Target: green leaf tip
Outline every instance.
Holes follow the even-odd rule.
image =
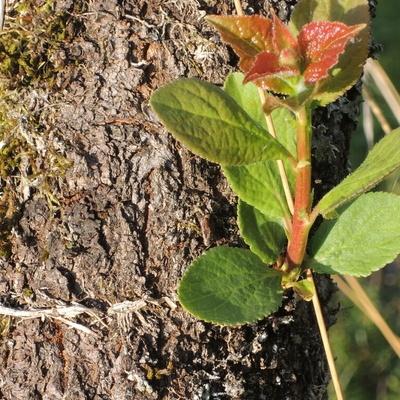
[[[205,321],[223,325],[235,326],[253,322],[262,318],[277,310],[282,301],[281,273],[269,267],[265,264],[254,254],[249,250],[220,246],[209,250],[193,262],[184,275],[178,289],[179,300],[184,308],[196,317]]]

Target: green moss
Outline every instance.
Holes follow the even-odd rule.
[[[10,22],[0,34],[0,74],[8,78],[8,86],[30,85],[32,81],[37,81],[48,78],[57,73],[60,67],[56,65],[54,55],[68,35],[67,26],[72,17],[69,13],[54,13],[53,6],[54,0],[48,0],[40,8],[28,1],[21,1],[10,13]]]
[[[49,112],[43,117],[42,107],[36,108],[31,106],[33,92],[42,94],[42,98],[48,99],[53,95],[55,78],[69,60],[60,60],[58,54],[63,53],[69,41],[69,26],[74,20],[75,12],[54,12],[55,0],[23,0],[16,3],[7,15],[4,30],[0,32],[0,189],[0,257],[8,257],[10,253],[10,244],[11,229],[18,214],[21,202],[26,201],[26,188],[35,190],[46,197],[50,210],[59,206],[54,183],[62,177],[71,165],[61,150],[55,147],[54,140],[57,133],[49,128],[50,124],[45,122]],[[52,107],[53,113],[57,112],[56,108]],[[61,135],[57,139],[63,141]],[[24,185],[20,185],[23,177]]]

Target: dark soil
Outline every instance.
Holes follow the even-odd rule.
[[[236,69],[237,60],[229,48],[221,44],[218,35],[202,18],[208,13],[228,14],[233,12],[233,1],[117,0],[91,1],[56,0],[53,9],[68,14],[67,37],[54,54],[60,67],[54,77],[29,83],[19,93],[21,104],[32,104],[27,111],[40,121],[44,149],[57,145],[57,152],[72,163],[66,174],[52,177],[45,192],[32,185],[19,196],[21,209],[13,224],[10,256],[1,259],[0,296],[1,304],[14,310],[55,309],[68,306],[71,313],[55,312],[50,316],[27,319],[3,316],[0,340],[0,398],[8,400],[110,399],[121,400],[136,399],[207,399],[282,400],[327,399],[326,387],[330,379],[318,330],[311,305],[288,293],[280,310],[263,321],[237,328],[214,326],[195,320],[177,304],[176,286],[185,268],[208,247],[223,244],[243,246],[236,227],[235,200],[218,167],[194,156],[169,136],[149,107],[149,98],[155,89],[177,78],[190,76],[221,84],[228,73]],[[326,109],[317,111],[314,118],[316,199],[348,174],[348,145],[358,112],[357,89],[353,89],[348,95]],[[254,1],[242,2],[247,13],[266,13],[269,2],[283,19],[288,18],[294,1]],[[335,288],[327,276],[318,279],[320,298],[326,306]],[[328,326],[335,321],[329,306],[326,310]],[[59,206],[49,199],[49,193],[58,200]]]

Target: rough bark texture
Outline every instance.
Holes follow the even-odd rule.
[[[66,174],[51,180],[50,192],[59,200],[60,206],[52,210],[42,191],[31,189],[25,199],[11,238],[12,248],[10,257],[1,261],[1,304],[15,309],[48,308],[79,303],[93,311],[61,320],[56,318],[8,319],[0,339],[0,399],[55,399],[325,399],[329,375],[312,306],[288,292],[279,311],[262,321],[239,328],[218,327],[195,320],[177,305],[176,286],[189,262],[208,248],[222,243],[242,247],[235,221],[235,200],[218,167],[192,155],[169,136],[149,107],[148,100],[155,89],[179,77],[192,76],[221,85],[227,73],[234,71],[237,60],[202,17],[208,13],[227,14],[234,12],[232,2],[227,0],[215,2],[196,0],[178,1],[140,0],[71,1],[60,0],[54,3],[55,10],[69,13],[68,38],[60,47],[63,68],[55,75],[51,89],[46,80],[26,88],[20,102],[28,103],[34,95],[35,102],[30,109],[48,133],[43,137],[44,147],[58,143],[58,148],[73,164]],[[348,173],[347,155],[350,135],[358,113],[356,88],[347,96],[325,109],[314,113],[315,141],[313,148],[317,199]],[[247,13],[266,13],[269,6],[274,7],[281,19],[287,19],[296,1],[255,1],[242,2]],[[319,296],[326,307],[334,288],[327,276],[318,279]],[[90,329],[93,335],[67,325],[66,319]],[[333,322],[332,312],[326,308],[328,325]],[[122,308],[116,310],[115,305],[127,301]]]

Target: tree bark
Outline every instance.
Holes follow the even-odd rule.
[[[37,116],[48,134],[42,138],[45,147],[58,143],[58,149],[72,164],[64,176],[52,177],[49,190],[59,201],[59,206],[52,209],[42,191],[33,188],[25,199],[11,237],[12,249],[10,257],[1,261],[1,304],[15,310],[49,309],[84,306],[76,315],[57,313],[40,318],[27,319],[2,317],[4,327],[0,342],[0,397],[6,399],[200,399],[325,399],[329,375],[312,305],[288,292],[279,311],[259,322],[236,328],[221,327],[197,321],[177,304],[176,286],[186,267],[207,248],[218,245],[243,246],[236,224],[235,199],[218,167],[191,154],[168,134],[149,107],[149,97],[155,89],[175,79],[188,76],[222,85],[225,76],[236,69],[237,60],[229,48],[221,44],[218,34],[203,19],[204,14],[233,14],[233,2],[226,0],[215,2],[196,0],[179,1],[137,0],[74,1],[58,0],[54,2],[55,11],[69,14],[68,37],[60,46],[63,68],[55,75],[52,87],[46,80],[28,87],[21,96],[21,103],[28,104],[35,95],[36,102],[29,111]],[[314,114],[314,167],[315,199],[319,198],[348,173],[348,154],[349,138],[358,117],[357,87],[338,101]],[[246,13],[267,13],[269,5],[276,10],[280,18],[287,19],[296,1],[249,1],[243,3]],[[329,277],[320,276],[317,280],[319,295],[324,306],[328,326],[335,318],[328,304],[335,289]]]

